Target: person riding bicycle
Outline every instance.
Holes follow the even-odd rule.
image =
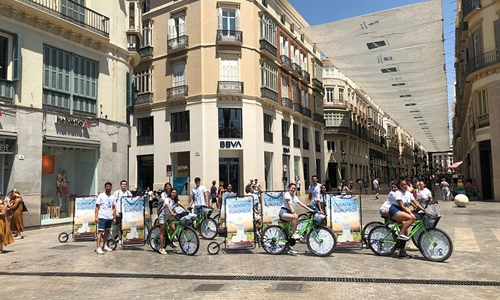
[[[296,187],[295,183],[290,183],[288,187],[288,192],[284,193],[283,202],[279,214],[280,219],[289,222],[291,221],[291,230],[293,239],[299,239],[300,237],[296,232],[298,217],[296,213],[294,208],[295,204],[298,204],[310,212],[314,212],[314,210],[310,208],[299,200],[297,196],[295,196]],[[298,252],[291,247],[290,248],[287,254],[295,254]]]
[[[170,226],[171,232],[174,232],[176,228],[175,224],[173,221],[174,217],[183,212],[187,211],[186,209],[179,201],[177,189],[173,188],[170,192],[170,196],[165,202],[165,208],[163,211],[164,221],[171,225]],[[161,248],[159,252],[162,254],[167,254],[164,248]],[[163,234],[160,237],[160,245],[164,245],[163,242]],[[171,245],[177,248],[177,246],[172,240]]]
[[[166,205],[170,200],[170,195],[172,188],[171,184],[168,181],[164,186],[164,191],[161,193],[160,198],[158,201],[157,211],[159,227],[160,229],[160,245],[164,245],[164,236],[166,229],[165,210]],[[163,253],[160,249],[160,254],[167,254],[163,248]]]
[[[202,208],[207,206],[207,203],[209,203],[208,196],[208,192],[206,188],[202,185],[201,184],[201,179],[198,177],[196,177],[195,180],[196,187],[192,189],[192,198],[189,207],[193,207],[194,204],[194,213],[199,216],[202,212]],[[197,229],[198,231],[199,233],[199,229]]]

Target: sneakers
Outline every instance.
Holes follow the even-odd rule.
[[[165,249],[161,248],[159,251],[160,254],[164,255],[168,254]]]
[[[297,240],[300,239],[300,235],[299,235],[296,233],[295,232],[292,236],[292,240],[293,239]]]
[[[104,251],[105,251],[109,252],[114,251],[106,245],[105,247],[104,245]]]
[[[406,241],[409,240],[409,237],[403,234],[399,235],[397,238],[398,240],[402,240]]]
[[[405,252],[400,252],[398,256],[400,258],[405,258],[409,259],[414,257],[413,256]]]
[[[295,250],[294,249],[290,248],[287,253],[293,255],[293,254],[297,254],[298,252]]]
[[[101,248],[97,248],[96,251],[97,254],[102,255],[104,254],[103,250]]]

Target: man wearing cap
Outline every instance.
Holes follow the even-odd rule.
[[[208,192],[205,186],[201,185],[201,179],[198,177],[195,178],[195,183],[196,187],[192,189],[192,198],[191,202],[189,206],[193,207],[194,204],[194,210],[193,212],[198,215],[201,214],[203,206],[207,206],[208,200]]]

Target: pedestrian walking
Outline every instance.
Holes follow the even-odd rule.
[[[24,231],[23,210],[23,199],[21,194],[18,189],[13,189],[9,194],[9,204],[7,208],[8,213],[11,217],[10,226],[11,231],[15,234],[14,239],[22,239],[22,232]]]
[[[300,196],[301,194],[301,182],[299,177],[298,176],[296,181],[297,191],[297,196]]]
[[[110,230],[113,223],[116,223],[117,214],[116,205],[117,204],[116,197],[111,192],[112,188],[112,184],[109,182],[105,182],[105,192],[101,193],[98,197],[96,201],[95,214],[95,219],[98,226],[98,230],[96,242],[97,242],[97,246],[96,253],[100,255],[104,254],[103,250],[109,252],[113,250],[107,246],[107,242]],[[101,240],[105,246],[101,248]]]
[[[380,188],[380,184],[378,180],[378,178],[375,178],[372,183],[376,193],[375,195],[375,199],[377,200],[379,199],[378,195],[379,197]]]
[[[9,226],[8,227],[7,214],[7,209],[5,208],[4,201],[0,199],[0,253],[4,252],[3,251],[3,247],[8,245],[14,243],[14,241],[12,233]]]

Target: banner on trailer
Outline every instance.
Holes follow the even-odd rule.
[[[331,212],[332,210],[333,198],[334,200],[335,195],[331,194],[325,194],[324,200],[326,205],[326,208],[325,208],[327,215],[327,227],[332,228],[333,228],[333,221]]]
[[[147,196],[143,196],[142,199],[144,207],[144,216],[146,223],[151,224],[151,213],[150,208],[149,197]]]
[[[254,247],[254,226],[253,199],[250,195],[249,197],[239,197],[241,198],[229,197],[226,198],[226,214],[227,236],[226,245],[228,249],[246,249]]]
[[[226,204],[226,199],[231,198],[236,198],[236,194],[233,192],[226,192],[222,194],[221,201],[221,207],[220,216],[220,220],[225,220]]]
[[[332,222],[332,229],[337,236],[337,248],[361,248],[361,236],[360,199],[360,195],[330,195],[331,204],[330,211],[329,210]]]
[[[135,197],[122,197],[122,215],[123,245],[144,244],[145,239],[144,226],[144,202],[141,196]]]
[[[189,188],[189,177],[173,177],[172,186],[178,191],[178,195],[187,195],[190,193]]]
[[[74,240],[83,239],[94,239],[96,234],[95,211],[96,203],[93,197],[84,197],[80,198],[75,198],[74,225]]]
[[[266,192],[262,194],[263,203],[262,207],[263,223],[265,225],[278,225],[279,218],[279,214],[281,207],[283,203],[283,192]]]

